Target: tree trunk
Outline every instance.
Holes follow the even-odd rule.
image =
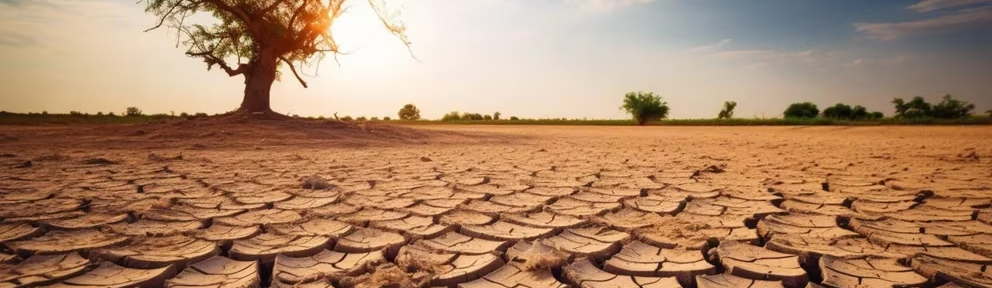
[[[266,113],[272,112],[270,105],[270,95],[271,87],[275,79],[277,59],[271,51],[263,50],[251,64],[250,70],[245,73],[245,86],[243,102],[238,110],[245,113],[261,112]]]

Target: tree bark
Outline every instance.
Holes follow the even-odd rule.
[[[270,105],[270,95],[271,87],[275,79],[276,70],[276,66],[278,59],[271,51],[263,50],[251,64],[249,69],[245,74],[245,83],[244,98],[238,111],[248,113],[260,112],[267,113],[272,112]]]

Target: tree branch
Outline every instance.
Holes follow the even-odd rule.
[[[204,59],[204,62],[208,64],[208,70],[214,65],[220,66],[228,75],[232,77],[237,75],[244,74],[248,67],[244,64],[239,64],[238,69],[233,69],[222,59],[214,55],[213,56],[213,51],[207,51],[203,52],[197,52],[199,53],[187,52],[186,54],[191,57],[200,57]]]
[[[304,88],[308,88],[307,84],[300,76],[293,65],[289,60],[284,57],[280,57],[279,59],[286,63],[290,68],[292,72],[294,75]]]

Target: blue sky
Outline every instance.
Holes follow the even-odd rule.
[[[714,118],[723,101],[739,101],[737,117],[776,117],[791,102],[811,101],[825,107],[840,102],[863,105],[889,114],[893,110],[889,102],[894,97],[924,96],[934,101],[947,92],[977,105],[981,113],[992,105],[992,0],[817,0],[386,0],[389,7],[402,12],[415,57],[380,27],[363,1],[353,1],[354,8],[333,29],[348,54],[307,71],[310,90],[289,79],[273,86],[273,108],[283,113],[313,115],[393,116],[404,103],[416,103],[427,118],[438,118],[448,111],[493,112],[524,117],[625,118],[618,108],[624,92],[642,90],[660,93],[672,108],[672,118]],[[0,0],[0,111],[123,111],[126,106],[137,106],[148,112],[225,112],[240,104],[243,79],[207,70],[201,61],[185,57],[168,31],[141,32],[155,21],[143,12],[143,6],[127,0]]]

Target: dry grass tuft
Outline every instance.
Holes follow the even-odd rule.
[[[425,287],[430,278],[430,275],[422,272],[408,273],[395,264],[389,263],[385,263],[370,269],[367,273],[356,276],[342,278],[338,286],[346,288],[380,288],[384,287],[393,288],[408,288]]]

